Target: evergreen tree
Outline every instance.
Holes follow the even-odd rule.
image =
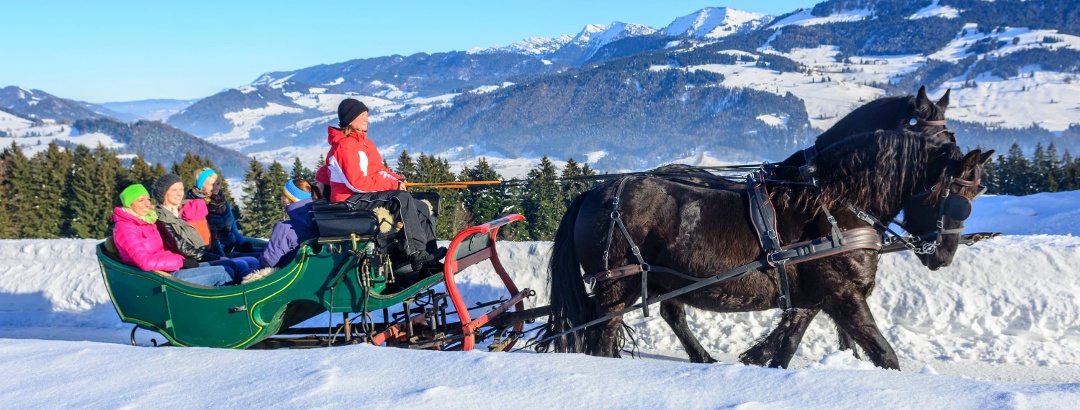
[[[194,187],[197,175],[203,168],[210,167],[207,160],[188,151],[184,156],[180,163],[174,162],[171,168],[171,173],[181,177],[185,189],[190,189]]]
[[[61,150],[55,142],[50,142],[45,151],[40,152],[30,159],[29,172],[27,176],[31,189],[27,192],[26,199],[29,203],[29,211],[26,217],[26,223],[21,227],[20,238],[59,238],[63,232],[63,228],[68,222],[70,215],[65,215],[67,185],[72,172],[72,154],[67,150]]]
[[[1080,175],[1075,167],[1073,160],[1067,148],[1061,159],[1061,188],[1065,191],[1080,189],[1080,181],[1077,180]]]
[[[129,185],[138,183],[143,185],[149,189],[157,177],[154,168],[148,163],[144,159],[141,154],[137,154],[132,160],[126,174],[126,178],[122,181],[119,187],[121,191]]]
[[[568,159],[567,164],[561,173],[563,195],[565,206],[569,206],[570,202],[581,193],[591,189],[595,182],[583,179],[583,178],[595,175],[595,171],[591,170],[586,163],[579,167],[577,162],[572,157]]]
[[[1044,179],[1044,184],[1045,192],[1059,192],[1061,189],[1060,181],[1062,177],[1060,160],[1058,159],[1055,145],[1051,142],[1048,146],[1045,155],[1045,163],[1043,167],[1046,171],[1046,175]]]
[[[0,154],[0,194],[4,200],[0,204],[0,239],[10,239],[19,238],[22,227],[25,222],[25,215],[28,215],[31,204],[27,199],[29,167],[29,162],[18,145],[13,142],[10,147],[4,149]]]
[[[1003,182],[1003,187],[1002,194],[1009,195],[1025,195],[1030,193],[1029,180],[1029,162],[1024,156],[1022,151],[1016,143],[1013,143],[1008,152],[1006,157],[1002,158],[1001,171]]]
[[[1048,185],[1047,177],[1049,176],[1048,161],[1041,143],[1037,143],[1032,160],[1029,162],[1030,166],[1027,177],[1028,181],[1029,189],[1028,193],[1042,192],[1046,190]]]
[[[539,165],[528,173],[523,194],[522,206],[527,222],[529,238],[533,240],[549,240],[553,238],[562,214],[565,213],[566,207],[563,201],[562,192],[556,181],[557,171],[549,159],[544,155]]]
[[[72,217],[67,236],[77,238],[104,238],[110,234],[108,229],[114,205],[119,195],[116,187],[122,164],[115,154],[100,144],[92,152],[82,149],[76,149],[75,167],[76,171],[73,176],[68,204]]]
[[[270,221],[268,226],[265,230],[265,234],[260,237],[268,238],[274,224],[285,219],[286,215],[282,204],[283,188],[286,182],[290,179],[290,175],[285,171],[283,166],[275,160],[271,164],[266,173],[268,191],[265,196],[267,214]]]
[[[411,156],[404,149],[399,156],[395,172],[403,177],[408,181],[412,181],[417,182],[421,181],[419,175],[419,171]]]
[[[461,205],[462,197],[460,190],[452,189],[439,189],[435,191],[440,195],[440,208],[438,212],[439,216],[436,220],[435,234],[437,238],[448,239],[461,230],[467,227],[469,220],[469,216]],[[428,156],[421,153],[416,164],[416,181],[433,183],[442,182],[455,182],[455,176],[451,171],[447,160],[433,156]],[[408,180],[409,176],[403,175]]]
[[[239,213],[242,217],[238,220],[240,230],[249,236],[268,236],[262,233],[271,227],[273,222],[266,205],[269,200],[266,196],[270,193],[269,180],[263,166],[258,160],[253,158],[250,163],[241,185],[244,193],[242,200],[243,206]]]
[[[483,223],[499,218],[504,214],[509,205],[505,189],[479,186],[473,186],[462,192],[462,199],[465,208],[472,217],[472,225]],[[502,176],[492,168],[485,158],[481,157],[474,168],[466,168],[462,170],[461,181],[469,181],[501,180]]]
[[[303,179],[311,183],[315,182],[314,181],[314,174],[312,170],[304,166],[302,162],[299,157],[296,157],[292,165],[292,171],[289,175],[289,179]]]

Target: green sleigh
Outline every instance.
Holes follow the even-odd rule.
[[[528,289],[519,291],[502,266],[495,246],[499,226],[525,219],[520,215],[512,214],[491,222],[463,230],[451,240],[442,272],[413,272],[395,274],[386,258],[374,250],[375,237],[353,235],[346,240],[321,241],[313,239],[303,243],[293,261],[272,275],[244,284],[221,287],[207,287],[176,280],[165,274],[145,271],[120,262],[110,239],[98,245],[97,256],[110,297],[121,321],[137,326],[131,331],[134,345],[134,331],[140,328],[160,333],[173,345],[222,348],[281,347],[302,347],[364,342],[418,348],[469,350],[481,339],[493,338],[490,350],[509,350],[521,333],[524,319],[507,320],[511,313],[524,311],[523,299],[534,293]],[[456,286],[455,276],[467,267],[489,260],[506,288],[506,298],[467,306]],[[325,312],[342,313],[345,319],[334,329],[321,328],[323,335],[316,334],[312,328],[294,328],[299,324]],[[435,294],[430,288],[445,283],[446,292]],[[376,323],[371,312],[383,311],[383,320]],[[307,337],[289,338],[282,335],[311,333]],[[473,318],[469,310],[488,310]],[[361,320],[355,325],[348,315],[353,314]],[[424,307],[415,304],[422,299],[429,299]],[[392,315],[389,310],[401,306],[400,311]],[[458,320],[450,323],[448,316]]]

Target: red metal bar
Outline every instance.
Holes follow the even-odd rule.
[[[449,296],[456,310],[463,328],[464,338],[462,342],[463,350],[467,351],[473,349],[475,343],[472,332],[481,325],[473,325],[468,308],[461,296],[454,279],[455,275],[462,270],[486,259],[490,259],[496,271],[516,302],[517,311],[524,310],[523,302],[517,297],[524,295],[519,292],[500,262],[496,249],[496,240],[499,227],[512,222],[524,220],[523,216],[519,214],[510,214],[496,220],[480,225],[468,228],[458,233],[452,240],[447,252],[448,256],[444,263],[444,282]],[[459,245],[466,239],[477,234],[487,235],[490,243],[488,248],[463,258],[460,263],[453,258]],[[515,325],[515,331],[521,331],[523,323]],[[485,315],[484,323],[495,316]]]
[[[403,322],[392,326],[377,334],[372,339],[372,343],[377,346],[381,345],[389,340],[398,339],[406,333],[403,329],[407,322]],[[426,325],[427,321],[426,314],[421,313],[413,317],[409,320],[415,325]]]

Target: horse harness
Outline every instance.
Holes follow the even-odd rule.
[[[792,244],[785,247],[780,244],[776,226],[775,210],[766,190],[764,170],[759,170],[748,174],[747,187],[750,204],[750,216],[764,252],[764,256],[749,263],[711,277],[704,278],[694,277],[663,266],[652,265],[646,262],[622,220],[619,208],[621,194],[629,177],[620,179],[612,202],[611,220],[604,243],[603,261],[604,269],[600,272],[584,276],[586,283],[593,284],[598,281],[615,279],[638,274],[642,275],[642,308],[644,316],[649,317],[648,305],[675,297],[693,290],[718,282],[739,277],[755,271],[777,269],[778,305],[785,310],[792,309],[787,265],[804,262],[858,249],[880,249],[882,245],[882,234],[874,228],[864,227],[841,231],[828,209],[822,208],[832,229],[830,235]],[[660,296],[651,301],[648,297],[647,277],[649,272],[667,273],[695,283]],[[614,238],[616,225],[628,244],[631,252],[638,263],[613,268],[609,267],[610,248]]]

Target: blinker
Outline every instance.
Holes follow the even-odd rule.
[[[942,215],[959,222],[964,221],[970,216],[972,209],[972,202],[963,196],[957,195],[945,197],[942,206]]]

